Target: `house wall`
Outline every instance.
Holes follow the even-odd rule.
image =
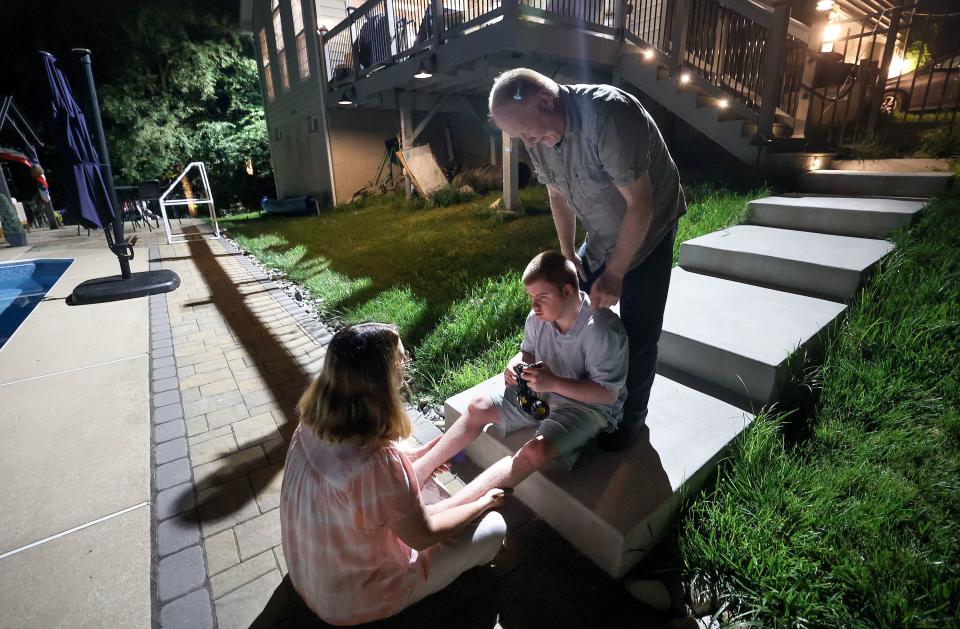
[[[258,52],[257,59],[263,97],[271,157],[278,199],[312,194],[322,205],[329,205],[333,199],[324,114],[321,96],[321,69],[319,65],[319,46],[313,25],[317,22],[312,1],[302,1],[310,75],[301,81],[290,0],[280,0],[280,7],[285,47],[284,52],[289,75],[290,87],[285,91],[282,86],[279,60],[274,39],[270,0],[255,0],[253,17],[254,35]],[[266,29],[267,40],[275,97],[268,101],[263,67],[261,61],[259,34],[261,28]]]

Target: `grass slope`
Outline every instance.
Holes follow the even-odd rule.
[[[960,195],[955,193],[931,205],[913,230],[896,235],[898,249],[882,264],[831,344],[819,378],[823,385],[810,436],[799,443],[788,442],[775,418],[761,419],[744,435],[721,470],[714,494],[693,504],[679,543],[690,573],[711,582],[739,610],[742,619],[764,627],[956,627],[960,616],[960,305]]]

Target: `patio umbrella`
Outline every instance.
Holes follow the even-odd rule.
[[[64,178],[67,188],[63,197],[68,208],[83,226],[90,228],[103,228],[112,224],[115,218],[115,211],[101,165],[100,157],[88,128],[84,114],[75,99],[73,93],[54,56],[48,53],[41,52],[50,91],[50,113],[52,126],[58,149],[70,170]]]
[[[66,203],[84,226],[102,228],[110,250],[117,256],[121,270],[120,275],[88,280],[77,286],[66,302],[71,306],[121,300],[168,292],[176,289],[180,284],[180,278],[172,271],[165,269],[132,273],[130,263],[134,256],[133,240],[126,242],[123,236],[123,224],[117,212],[117,204],[109,158],[102,128],[90,60],[90,50],[74,49],[84,70],[86,89],[81,93],[85,100],[95,136],[91,134],[85,115],[75,98],[68,82],[58,66],[56,57],[41,51],[50,91],[50,112],[52,125],[58,148],[70,170],[64,178],[67,182]]]

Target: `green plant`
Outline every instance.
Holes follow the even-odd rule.
[[[5,234],[23,234],[24,230],[15,208],[11,200],[8,196],[0,194],[0,223]]]
[[[933,158],[947,158],[960,156],[960,133],[953,129],[948,125],[943,125],[923,131],[920,135],[917,145],[917,155]]]
[[[464,191],[446,186],[434,192],[429,198],[429,205],[432,207],[448,207],[454,205],[470,202],[475,200],[481,196],[472,190]]]

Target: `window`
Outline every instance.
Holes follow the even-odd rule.
[[[264,82],[266,93],[266,97],[268,102],[272,101],[275,97],[272,73],[270,65],[269,51],[267,47],[267,41],[265,29],[261,29],[259,33],[259,43],[263,70]]]
[[[291,0],[291,8],[293,16],[293,22],[298,61],[299,75],[301,81],[308,79],[310,76],[310,71],[309,60],[307,52],[306,34],[304,30],[304,24],[301,0]]]
[[[281,81],[281,86],[284,91],[288,91],[290,87],[289,75],[287,67],[285,51],[285,45],[283,36],[281,15],[278,1],[274,1],[274,8],[272,16],[274,35]]]

